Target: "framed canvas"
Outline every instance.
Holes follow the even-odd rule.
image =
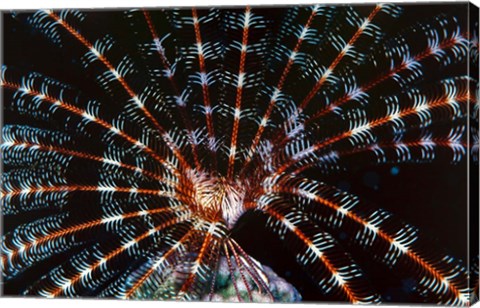
[[[479,148],[478,59],[478,8],[467,2],[444,3],[315,4],[311,5],[102,9],[54,9],[2,11],[2,65],[0,79],[2,97],[1,264],[3,297],[99,298],[241,302],[287,302],[420,303],[467,306],[478,301]]]

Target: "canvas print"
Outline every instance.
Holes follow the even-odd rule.
[[[467,2],[404,4],[323,4],[286,6],[206,7],[12,11],[2,11],[2,63],[0,83],[2,89],[1,270],[3,296],[64,297],[245,302],[421,303],[468,306],[478,301],[478,9]]]

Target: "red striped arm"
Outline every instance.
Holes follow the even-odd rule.
[[[320,229],[314,224],[308,221],[292,206],[279,203],[263,207],[262,211],[271,217],[268,224],[281,238],[289,243],[289,247],[296,253],[297,262],[302,265],[324,293],[333,295],[337,298],[348,301],[352,303],[372,303],[379,302],[379,296],[372,291],[365,279],[361,270],[351,258],[344,252],[330,235]]]
[[[315,154],[335,145],[338,150],[341,146],[339,142],[344,141],[343,146],[350,147],[360,144],[369,144],[375,142],[377,136],[374,130],[387,126],[391,127],[395,135],[398,124],[401,128],[407,119],[413,119],[423,125],[423,119],[431,114],[432,111],[446,109],[448,117],[461,117],[466,104],[470,102],[470,97],[468,93],[468,88],[463,86],[468,79],[453,80],[447,80],[440,84],[433,87],[437,94],[436,96],[428,95],[414,89],[410,93],[402,94],[402,106],[400,106],[398,97],[393,97],[387,109],[385,114],[373,119],[367,119],[361,114],[357,117],[352,118],[349,129],[335,135],[298,151],[275,172],[275,176],[281,174],[286,170],[300,161],[317,154]],[[405,103],[409,102],[410,106]]]
[[[438,303],[448,304],[465,305],[469,303],[469,292],[466,286],[465,269],[450,257],[424,250],[425,241],[421,240],[415,228],[397,221],[388,213],[382,210],[368,210],[353,196],[339,191],[327,185],[310,180],[304,179],[274,187],[268,191],[277,193],[294,195],[304,200],[312,201],[317,206],[305,207],[304,210],[311,211],[311,219],[322,221],[334,230],[342,225],[342,231],[347,231],[354,242],[371,252],[377,251],[379,259],[398,271],[407,271],[414,274],[419,284],[417,291],[431,299],[435,298]]]
[[[202,87],[203,101],[205,108],[206,126],[207,126],[209,149],[211,153],[214,164],[215,167],[216,163],[216,146],[217,142],[213,122],[212,109],[213,107],[210,98],[210,92],[208,82],[208,77],[206,68],[204,52],[203,47],[202,36],[197,11],[194,7],[192,10],[192,17],[196,43],[197,45],[197,52],[199,67],[199,72],[201,87]]]
[[[159,57],[164,70],[164,73],[170,84],[172,88],[174,96],[176,102],[182,101],[180,90],[175,79],[174,71],[175,71],[168,59],[167,59],[164,48],[161,45],[161,40],[153,23],[151,15],[149,11],[142,9],[143,16],[148,26],[149,31],[155,44],[156,49],[158,57]],[[201,169],[201,164],[199,160],[197,147],[197,143],[195,140],[194,130],[193,125],[187,113],[186,104],[181,103],[177,103],[176,105],[179,111],[182,120],[186,128],[189,139],[194,161],[194,164],[197,169]]]
[[[25,225],[19,231],[6,235],[3,240],[2,247],[2,272],[7,275],[21,271],[39,261],[50,256],[50,253],[56,253],[56,242],[62,243],[66,240],[75,242],[74,235],[85,230],[94,229],[102,226],[118,224],[120,222],[153,215],[161,215],[163,213],[170,213],[178,212],[179,208],[159,208],[148,210],[142,210],[134,212],[128,212],[115,215],[105,216],[99,219],[95,219],[70,226],[62,226],[63,219],[56,223],[52,223],[49,218]],[[68,249],[70,245],[65,244],[65,248]],[[19,242],[18,238],[25,239]],[[40,257],[36,257],[37,253]]]
[[[221,240],[225,235],[226,229],[224,223],[215,222],[206,223],[204,230],[201,230],[201,237],[200,244],[196,252],[196,256],[192,264],[188,266],[187,275],[180,288],[176,296],[177,299],[193,299],[198,298],[203,294],[207,294],[210,280],[213,276],[212,269],[215,265],[214,259],[215,261],[220,251]]]
[[[111,76],[107,78],[112,78],[118,82],[128,95],[134,104],[154,126],[154,127],[159,133],[167,146],[171,149],[172,153],[176,156],[179,161],[182,168],[187,169],[190,167],[170,134],[160,125],[156,119],[145,106],[145,102],[142,99],[141,95],[135,92],[127,82],[122,74],[122,70],[117,69],[102,53],[102,50],[97,49],[93,43],[91,42],[63,18],[51,10],[45,10],[42,12],[54,21],[54,25],[62,28],[75,38],[77,41],[87,49],[89,58],[100,61],[104,65]],[[40,23],[45,21],[44,19],[40,19]],[[36,13],[41,15],[41,12]]]
[[[297,111],[298,113],[302,113],[303,111],[308,105],[315,95],[322,87],[330,76],[334,71],[339,64],[346,56],[350,49],[352,49],[356,42],[362,35],[365,31],[372,23],[377,14],[384,8],[384,4],[378,4],[370,13],[364,22],[351,37],[337,56],[328,67],[319,79],[315,85],[306,96],[300,104]]]
[[[109,263],[123,254],[130,248],[166,229],[174,225],[187,220],[191,218],[191,214],[183,212],[165,220],[147,231],[138,235],[134,233],[122,239],[121,245],[115,245],[105,253],[100,250],[86,260],[75,262],[75,258],[82,258],[82,254],[77,255],[67,264],[65,268],[61,266],[52,271],[38,283],[33,285],[27,292],[27,294],[35,294],[47,297],[72,296],[76,294],[76,288],[84,285],[95,284],[95,278],[100,279],[93,274],[104,275],[108,275],[110,271],[107,268]],[[67,269],[70,265],[74,269]]]
[[[277,84],[274,89],[266,110],[260,122],[259,126],[255,135],[244,163],[242,168],[246,168],[250,162],[254,154],[269,120],[272,112],[275,107],[278,100],[281,94],[284,84],[289,73],[295,61],[295,58],[300,50],[304,41],[309,28],[320,9],[320,5],[316,5],[311,8],[310,15],[303,26],[304,31],[301,32],[298,37],[295,45],[291,51],[287,62],[281,74]]]
[[[181,256],[183,254],[188,250],[189,242],[195,234],[201,227],[203,223],[194,223],[194,226],[188,228],[179,239],[172,239],[171,246],[158,256],[149,260],[140,270],[135,272],[132,280],[131,274],[126,285],[121,285],[121,293],[115,296],[127,299],[137,294],[137,290],[141,289],[141,293],[145,293],[149,294],[156,291],[159,281],[165,281],[166,278],[164,272],[168,274],[168,268],[173,268],[182,261]],[[145,292],[147,289],[149,292]]]
[[[165,169],[177,175],[180,175],[176,166],[169,162],[164,158],[160,156],[152,149],[145,144],[124,132],[121,128],[115,126],[96,116],[91,114],[86,110],[76,106],[64,100],[60,97],[52,96],[47,90],[48,88],[43,91],[32,84],[36,77],[23,77],[20,83],[16,81],[6,79],[9,77],[5,73],[6,69],[2,69],[2,77],[0,85],[2,87],[33,98],[41,102],[51,105],[52,110],[61,109],[81,118],[83,121],[96,124],[112,134],[125,140],[135,147],[140,149],[145,152],[165,167]]]
[[[244,25],[243,25],[241,49],[240,55],[238,75],[238,82],[235,100],[235,109],[233,125],[228,162],[227,177],[230,178],[233,176],[234,170],[234,165],[236,153],[238,131],[239,127],[241,111],[242,104],[243,84],[243,80],[245,72],[245,64],[247,52],[248,44],[249,28],[250,18],[252,13],[250,8],[248,5],[245,10],[244,17]]]
[[[4,151],[21,149],[27,151],[40,151],[48,153],[56,153],[68,157],[75,157],[84,160],[88,160],[111,166],[117,166],[115,167],[126,169],[134,173],[139,173],[145,176],[173,187],[175,187],[177,183],[172,182],[158,173],[154,172],[129,164],[127,164],[117,160],[107,158],[87,152],[70,149],[64,147],[52,145],[43,144],[39,142],[33,143],[35,142],[25,141],[18,138],[15,140],[7,140],[0,146]]]
[[[388,80],[394,78],[404,71],[415,70],[421,65],[424,60],[435,57],[439,53],[454,49],[454,48],[465,47],[466,41],[459,33],[453,33],[437,44],[433,46],[428,45],[426,48],[410,58],[403,59],[400,63],[392,67],[386,72],[380,74],[374,78],[351,90],[330,104],[324,109],[317,112],[307,119],[305,125],[309,125],[312,122],[336,110],[352,100],[354,100],[360,96],[367,94],[371,90]]]

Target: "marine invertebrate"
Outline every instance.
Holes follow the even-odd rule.
[[[237,290],[238,300],[252,300],[251,284],[274,299],[260,264],[232,237],[241,217],[252,211],[267,217],[266,226],[286,244],[322,294],[353,302],[378,302],[382,300],[339,238],[346,235],[348,246],[360,250],[399,274],[403,272],[415,282],[415,289],[426,301],[467,305],[470,300],[468,273],[462,262],[442,253],[432,254],[416,228],[399,220],[390,212],[368,205],[355,196],[323,181],[322,177],[352,163],[430,162],[440,158],[460,163],[470,150],[467,135],[467,111],[474,100],[476,80],[467,75],[466,64],[471,46],[464,24],[453,16],[438,15],[401,33],[386,37],[384,30],[402,13],[398,6],[379,4],[371,7],[327,6],[297,7],[272,14],[261,8],[147,11],[134,9],[124,13],[130,34],[109,35],[96,25],[103,13],[45,10],[17,16],[50,38],[56,46],[74,45],[71,56],[80,56],[88,76],[95,76],[102,91],[94,101],[72,87],[36,73],[23,73],[11,67],[2,68],[1,83],[14,112],[46,122],[48,126],[19,124],[7,125],[3,131],[3,159],[7,168],[2,181],[3,214],[20,217],[40,213],[40,217],[14,227],[2,240],[2,273],[7,280],[19,277],[37,263],[53,259],[57,264],[28,286],[25,293],[51,297],[86,295],[142,298],[151,295],[179,299],[198,299],[214,293],[219,260],[225,260],[232,276],[240,275],[246,295]],[[436,75],[442,70],[449,71],[442,79]]]

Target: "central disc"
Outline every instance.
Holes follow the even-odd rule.
[[[245,189],[241,184],[233,180],[228,180],[224,177],[219,177],[206,173],[199,173],[195,172],[192,178],[192,182],[194,189],[194,202],[196,206],[196,210],[198,214],[209,220],[215,220],[222,219],[226,224],[228,228],[232,228],[235,223],[238,219],[245,211],[244,201],[245,197]]]

